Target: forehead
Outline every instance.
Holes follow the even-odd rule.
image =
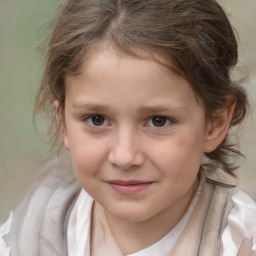
[[[169,69],[155,60],[157,58],[161,63],[164,61],[162,57],[155,54],[154,59],[138,58],[126,54],[110,47],[100,47],[92,51],[89,57],[84,62],[79,74],[75,76],[70,76],[66,78],[66,97],[75,101],[74,105],[86,103],[91,104],[95,102],[99,105],[104,104],[116,106],[130,105],[130,102],[137,103],[133,106],[151,105],[164,106],[166,105],[173,106],[177,108],[190,108],[188,103],[200,105],[196,98],[191,85],[182,77],[174,73]],[[144,50],[143,55],[149,57],[148,53]]]
[[[138,59],[136,60],[141,60],[155,62],[161,65],[167,69],[165,70],[170,70],[182,76],[182,72],[175,66],[173,61],[171,60],[172,56],[167,56],[164,50],[155,48],[151,50],[150,46],[140,45],[133,45],[121,48],[114,43],[107,39],[103,39],[102,41],[94,44],[87,49],[83,57],[82,64],[77,72],[80,73],[84,72],[88,69],[99,59],[110,58],[114,56],[119,58],[121,60],[128,59],[133,60]]]
[[[112,43],[107,40],[103,40],[102,42],[92,45],[85,53],[80,66],[76,75],[66,75],[65,80],[66,80],[66,84],[70,84],[70,80],[87,79],[91,78],[94,76],[99,77],[100,74],[105,75],[111,74],[114,68],[122,67],[124,69],[128,72],[135,64],[140,67],[140,71],[145,71],[142,73],[146,73],[150,68],[155,69],[154,73],[160,70],[163,72],[168,73],[172,75],[173,64],[166,58],[162,52],[155,50],[154,52],[147,48],[143,46],[136,46],[130,49],[123,50],[116,46]]]

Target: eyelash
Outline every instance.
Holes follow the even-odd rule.
[[[146,127],[150,127],[154,128],[161,129],[165,128],[171,124],[174,123],[174,120],[166,116],[159,115],[155,115],[147,119],[146,126]],[[97,114],[92,114],[94,115],[89,115],[83,118],[83,122],[84,120],[89,126],[94,127],[102,127],[109,126],[109,122],[103,115]],[[164,124],[157,126],[157,125],[152,122],[154,122],[153,119],[155,119],[155,121],[164,121]],[[98,121],[99,121],[99,125],[95,124],[94,121],[96,121],[98,120],[95,120],[93,121],[93,118],[100,118]]]
[[[151,118],[147,121],[146,126],[152,127],[154,128],[158,128],[160,129],[163,128],[161,129],[165,128],[172,123],[173,123],[173,120],[171,118],[164,116],[160,115],[156,115],[151,117],[149,117]],[[158,126],[154,124],[153,125],[153,120],[154,118],[156,122],[157,118],[159,122],[159,118],[160,119],[163,119],[161,120],[160,121],[164,121],[164,124],[159,126]],[[149,125],[149,123],[152,123],[152,125]]]
[[[105,117],[104,116],[99,114],[94,114],[96,115],[89,115],[83,118],[83,122],[84,120],[89,126],[93,127],[97,127],[108,126],[108,123],[107,125],[98,125],[94,124],[92,119],[95,118],[103,118],[104,120],[103,119],[103,124],[106,122],[109,123]],[[100,121],[99,119],[98,121]]]

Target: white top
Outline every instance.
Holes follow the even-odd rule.
[[[90,229],[91,216],[90,212],[92,211],[93,201],[84,190],[82,190],[75,204],[70,216],[68,227],[68,255],[73,256],[90,255],[89,249],[89,245]],[[131,254],[125,256],[148,256],[157,255],[159,256],[166,255],[170,250],[178,238],[184,227],[201,193],[201,189],[198,188],[196,193],[186,213],[178,224],[164,237],[159,241],[149,247]],[[123,256],[120,250],[116,244],[108,227],[104,226],[104,231],[96,226],[95,230],[96,236],[100,240],[93,242],[98,246],[93,246],[97,252],[94,251],[92,256],[106,255],[104,253],[107,247],[108,255],[115,256]],[[96,222],[106,223],[106,220],[102,220],[103,214],[99,214],[99,217],[96,216]],[[95,212],[102,210],[99,205]],[[256,211],[256,205],[255,207],[255,213]]]
[[[253,245],[252,250],[256,255],[256,204],[246,193],[239,191],[233,195],[232,199],[234,203],[234,206],[228,218],[228,222],[222,236],[222,244],[223,249],[221,253],[222,256],[230,256],[236,255],[243,239],[248,238],[252,241]],[[76,256],[89,255],[90,231],[92,208],[94,204],[94,200],[83,190],[82,190],[75,204],[70,216],[68,227],[68,256]],[[153,256],[151,255],[165,256],[167,252],[169,252],[178,238],[184,227],[201,193],[201,189],[199,187],[188,210],[184,216],[174,229],[169,232],[164,238],[149,247],[132,254],[126,255],[127,256]],[[107,246],[109,255],[114,256],[120,256],[122,255],[115,242],[109,230],[107,232],[107,238],[102,246],[98,246],[97,252],[93,256],[103,255],[105,254],[98,253]],[[0,228],[0,256],[10,256],[10,248],[7,247],[2,237],[9,232],[12,219],[12,211],[8,219]],[[99,226],[96,232],[100,233]]]

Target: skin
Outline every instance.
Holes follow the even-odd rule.
[[[183,78],[173,73],[154,61],[137,59],[126,55],[106,47],[101,47],[91,56],[89,65],[84,66],[79,75],[66,78],[65,122],[62,129],[65,147],[70,150],[76,177],[82,186],[96,201],[104,209],[112,234],[123,253],[127,254],[137,251],[154,243],[163,237],[177,224],[184,214],[190,202],[195,186],[202,157],[204,152],[210,152],[216,148],[226,135],[233,108],[223,109],[219,115],[221,117],[212,122],[206,122],[204,107],[196,97],[189,83]]]

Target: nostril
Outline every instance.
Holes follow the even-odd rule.
[[[133,126],[132,127],[129,123],[125,123],[117,129],[113,135],[111,143],[108,149],[110,149],[108,159],[110,163],[114,165],[123,170],[126,170],[134,167],[143,164],[144,160],[142,149],[142,145],[138,142],[142,140],[137,136],[139,136]]]
[[[116,166],[121,169],[124,170],[130,169],[130,168],[142,165],[144,161],[144,158],[142,152],[139,152],[141,151],[135,149],[131,150],[130,148],[130,150],[122,148],[116,148],[110,152],[108,159],[111,164]]]

